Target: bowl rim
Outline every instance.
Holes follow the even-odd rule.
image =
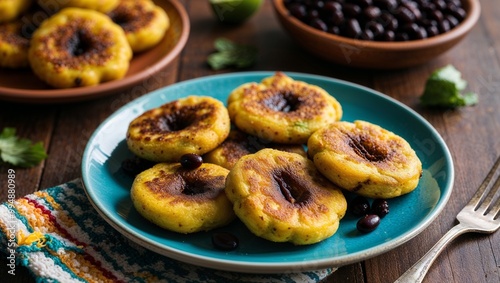
[[[361,46],[365,48],[381,49],[402,51],[403,50],[409,50],[427,48],[440,45],[451,40],[459,38],[463,36],[469,31],[470,31],[477,22],[479,18],[481,11],[479,0],[461,0],[462,4],[466,5],[467,14],[466,18],[455,27],[449,31],[429,38],[418,40],[400,41],[394,42],[374,41],[350,38],[325,32],[319,30],[309,26],[290,14],[283,4],[284,0],[273,0],[272,2],[276,12],[284,19],[285,19],[304,32],[311,33],[315,36],[325,38],[329,40],[355,46]]]
[[[153,64],[149,66],[140,72],[130,75],[118,80],[109,81],[98,85],[85,87],[57,89],[59,88],[35,89],[28,89],[4,87],[0,85],[0,100],[13,102],[45,104],[74,102],[81,101],[90,100],[118,93],[143,81],[153,74],[158,72],[169,66],[169,64],[175,60],[183,50],[188,40],[191,30],[191,25],[188,14],[183,4],[178,0],[161,0],[163,4],[171,6],[180,19],[182,29],[178,41],[169,53]]]

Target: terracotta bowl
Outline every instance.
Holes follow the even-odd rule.
[[[130,63],[129,69],[125,77],[121,80],[109,81],[96,86],[83,87],[66,89],[54,89],[43,82],[28,68],[21,70],[13,70],[0,68],[0,100],[7,100],[19,102],[36,103],[54,103],[79,101],[98,98],[106,95],[117,94],[135,86],[140,87],[141,84],[146,83],[151,84],[151,80],[155,80],[155,76],[165,76],[165,72],[171,71],[173,63],[183,49],[187,41],[190,31],[190,21],[183,5],[179,0],[156,0],[155,3],[164,9],[168,15],[170,20],[170,26],[161,42],[151,49],[134,55]]]
[[[396,42],[388,42],[361,40],[336,35],[318,30],[307,25],[291,15],[285,7],[282,0],[273,0],[273,5],[278,18],[283,27],[298,44],[314,55],[334,63],[355,67],[371,69],[395,69],[415,66],[426,62],[442,54],[454,46],[466,36],[477,22],[480,15],[480,5],[478,0],[462,0],[463,7],[467,13],[466,18],[457,26],[445,33],[426,39]]]

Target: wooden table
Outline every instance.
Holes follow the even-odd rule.
[[[206,64],[207,55],[213,52],[213,42],[217,37],[224,36],[238,43],[255,45],[259,50],[258,62],[250,70],[278,70],[317,74],[349,81],[375,89],[402,102],[418,112],[433,125],[442,136],[449,147],[455,163],[455,181],[453,194],[444,210],[432,224],[420,234],[405,244],[380,256],[342,267],[324,282],[392,282],[424,254],[455,222],[455,216],[473,194],[500,153],[500,35],[500,6],[493,0],[482,0],[482,16],[472,32],[455,48],[433,61],[417,67],[395,71],[363,70],[329,64],[307,53],[296,45],[281,28],[274,14],[270,1],[266,1],[257,15],[243,25],[230,27],[218,24],[205,1],[185,1],[184,3],[191,20],[191,32],[187,45],[171,71],[153,79],[138,92],[137,88],[100,99],[69,104],[35,105],[0,102],[0,128],[7,126],[17,128],[18,134],[36,141],[43,141],[49,156],[42,164],[33,168],[16,170],[17,193],[19,197],[37,190],[53,186],[80,177],[80,164],[84,148],[91,134],[102,121],[121,106],[144,93],[176,82],[213,74],[238,71],[233,69],[214,72]],[[500,232],[489,236],[470,234],[464,235],[448,247],[432,266],[425,282],[500,282]],[[452,63],[469,83],[468,89],[480,94],[478,106],[452,110],[431,110],[419,106],[419,97],[422,92],[426,79],[433,70]],[[6,176],[9,165],[0,166],[0,201],[6,201]],[[26,270],[18,268],[16,277],[6,277],[13,282],[34,282]],[[2,257],[0,279],[8,276],[5,270],[6,260]]]

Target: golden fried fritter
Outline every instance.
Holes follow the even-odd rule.
[[[254,153],[265,148],[271,148],[284,151],[296,153],[306,157],[307,155],[303,146],[299,144],[278,144],[265,141],[236,129],[232,129],[229,135],[223,143],[215,149],[209,152],[203,156],[203,160],[206,162],[217,164],[225,168],[230,170],[239,159],[243,156]]]
[[[221,102],[211,97],[205,96],[189,96],[165,104],[159,107],[147,111],[136,118],[129,125],[126,139],[129,149],[136,155],[147,160],[159,162],[178,162],[182,155],[190,153],[201,155],[212,150],[221,144],[229,134],[230,128],[230,122],[227,110]]]
[[[363,121],[355,121],[354,123],[346,122],[336,122],[314,133],[308,141],[308,154],[316,166],[327,178],[340,187],[364,196],[374,198],[393,198],[410,192],[417,187],[422,171],[422,163],[407,141],[401,137],[377,125]]]
[[[232,91],[228,99],[228,109],[231,120],[239,129],[247,133],[272,142],[291,144],[304,144],[313,132],[330,123],[340,120],[342,113],[342,108],[338,101],[323,89],[317,86],[294,80],[283,73],[278,72],[273,76],[266,78],[260,83],[246,83]]]
[[[103,82],[120,79],[126,75],[132,55],[132,51],[128,43],[122,28],[111,21],[109,17],[99,12],[91,10],[78,8],[65,8],[43,22],[33,34],[28,55],[30,64],[35,74],[41,79],[50,85],[57,88],[66,88],[97,85]]]
[[[323,177],[310,160],[298,154],[285,152],[272,149],[264,149],[256,153],[244,156],[237,162],[227,177],[226,184],[226,194],[233,205],[234,210],[239,219],[245,224],[252,233],[267,240],[278,242],[290,242],[297,245],[305,245],[319,242],[331,236],[337,231],[340,219],[344,216],[347,208],[346,200],[340,189]]]
[[[163,228],[180,233],[190,233],[209,230],[226,225],[236,218],[231,204],[227,198],[224,191],[226,177],[229,171],[217,165],[205,163],[193,170],[184,169],[179,163],[160,163],[136,176],[131,189],[131,196],[134,206],[140,214],[150,221]]]

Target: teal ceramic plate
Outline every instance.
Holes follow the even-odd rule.
[[[356,231],[357,218],[348,214],[341,220],[340,227],[336,234],[320,243],[307,246],[296,246],[286,243],[273,243],[252,235],[238,219],[229,226],[218,230],[231,232],[239,238],[240,247],[230,252],[223,252],[214,248],[211,243],[211,232],[182,235],[161,229],[142,218],[135,210],[130,199],[129,190],[133,179],[121,171],[121,162],[133,155],[128,150],[124,139],[129,122],[146,110],[188,95],[209,95],[225,102],[230,92],[239,85],[273,75],[273,72],[245,72],[205,77],[182,82],[158,90],[137,99],[124,106],[102,123],[91,137],[85,150],[82,163],[83,182],[90,201],[106,221],[128,238],[147,248],[171,258],[201,266],[230,271],[257,273],[277,273],[313,270],[343,265],[363,260],[388,251],[404,243],[419,233],[435,219],[444,207],[451,193],[454,177],[453,163],[448,148],[438,133],[426,120],[409,108],[395,100],[373,90],[347,82],[320,76],[296,73],[286,73],[293,78],[320,86],[336,97],[343,107],[345,121],[364,120],[377,124],[405,138],[416,151],[423,164],[424,172],[418,187],[410,194],[389,200],[390,212],[381,222],[376,230],[368,234],[362,234]]]

